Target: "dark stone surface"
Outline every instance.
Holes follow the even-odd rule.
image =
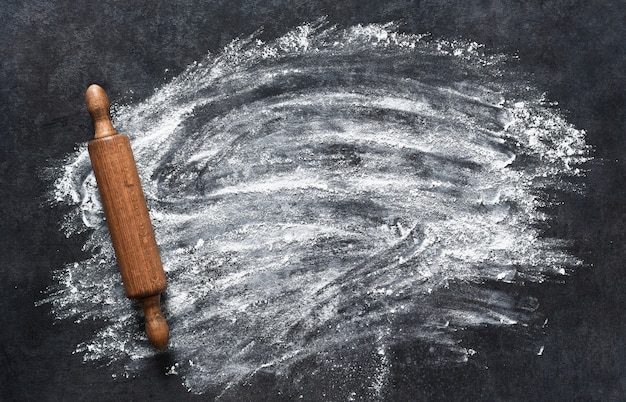
[[[565,284],[538,285],[534,291],[542,302],[541,309],[550,319],[544,337],[546,348],[543,356],[516,355],[506,331],[485,330],[466,334],[481,346],[482,360],[463,367],[432,368],[408,358],[412,348],[396,351],[399,363],[389,400],[622,400],[626,394],[626,276],[622,270],[625,258],[626,118],[626,46],[626,3],[619,1],[530,0],[510,2],[500,0],[328,1],[169,1],[161,0],[80,2],[5,0],[0,6],[0,52],[2,59],[0,70],[0,296],[0,400],[212,400],[211,394],[198,397],[187,394],[177,377],[163,374],[169,364],[167,353],[134,378],[112,379],[110,372],[69,353],[82,333],[97,327],[53,321],[46,308],[33,305],[51,281],[51,272],[66,262],[80,260],[82,239],[64,237],[57,227],[63,212],[46,204],[43,169],[91,137],[91,124],[83,104],[84,89],[95,81],[106,87],[111,98],[126,103],[140,100],[208,51],[216,52],[234,38],[248,35],[263,27],[262,38],[272,38],[299,24],[323,16],[340,26],[394,20],[402,22],[404,31],[450,37],[462,36],[487,45],[487,50],[519,54],[522,69],[531,72],[533,82],[569,113],[569,122],[586,130],[597,157],[585,182],[587,195],[570,197],[554,210],[553,234],[574,240],[574,253],[591,265],[573,274]],[[260,378],[234,396],[241,400],[281,400],[270,392],[273,386]]]

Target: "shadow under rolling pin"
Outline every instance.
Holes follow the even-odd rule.
[[[95,139],[88,144],[88,148],[110,234],[127,296],[139,300],[144,310],[146,333],[153,346],[161,350],[167,346],[169,335],[168,325],[160,310],[160,295],[166,288],[166,280],[142,188],[128,136],[117,133],[111,122],[109,113],[110,105],[106,92],[99,85],[91,85],[86,91],[86,105],[94,123]]]

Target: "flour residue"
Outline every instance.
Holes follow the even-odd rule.
[[[190,391],[227,390],[265,371],[305,392],[307,387],[297,368],[305,362],[320,369],[352,374],[335,378],[337,392],[348,400],[381,398],[389,382],[389,348],[413,339],[432,344],[436,362],[468,360],[476,351],[455,341],[458,329],[487,325],[496,326],[525,325],[537,309],[536,304],[481,285],[489,280],[502,283],[541,282],[548,276],[563,275],[580,262],[565,251],[565,240],[542,237],[544,190],[577,191],[566,179],[581,174],[580,165],[588,158],[583,132],[569,125],[552,106],[544,105],[541,94],[505,71],[505,57],[481,55],[481,46],[472,42],[454,42],[398,33],[394,24],[357,26],[343,30],[309,23],[267,44],[255,38],[235,40],[218,55],[208,55],[141,104],[115,107],[114,122],[118,130],[130,136],[168,278],[164,307],[171,329],[171,350],[176,359],[168,374],[180,375]],[[110,365],[116,376],[136,370],[156,353],[147,343],[141,327],[139,310],[125,298],[86,150],[83,146],[69,159],[55,185],[53,199],[73,207],[62,226],[68,235],[90,230],[85,247],[93,257],[60,268],[46,301],[59,319],[104,321],[103,328],[75,348],[87,360],[98,360]]]

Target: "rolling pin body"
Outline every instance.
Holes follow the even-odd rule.
[[[143,298],[163,292],[166,288],[166,280],[143,191],[128,137],[122,133],[90,141],[88,145],[89,152],[108,226],[127,296],[131,298]]]
[[[110,120],[108,97],[102,88],[93,84],[87,91],[86,96],[87,107],[94,121],[95,139],[88,144],[88,148],[106,219],[126,293],[129,298],[136,298],[141,302],[146,320],[146,332],[151,343],[158,349],[166,348],[169,336],[169,329],[160,309],[160,294],[167,288],[166,280],[148,210],[128,137],[116,132]]]

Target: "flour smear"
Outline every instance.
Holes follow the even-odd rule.
[[[307,395],[307,376],[336,372],[330,380],[335,397],[348,400],[384,398],[391,370],[390,349],[412,341],[431,346],[425,359],[435,364],[460,363],[475,357],[472,347],[459,342],[458,331],[484,326],[525,328],[536,318],[541,301],[514,295],[505,286],[563,276],[582,262],[566,252],[567,241],[541,235],[551,217],[545,215],[548,192],[579,191],[571,178],[582,175],[581,164],[590,158],[583,131],[575,129],[524,78],[507,71],[507,57],[483,55],[481,45],[467,41],[449,41],[399,33],[394,24],[334,28],[322,22],[304,25],[269,43],[253,38],[235,40],[220,52],[192,65],[141,104],[114,106],[113,120],[118,130],[130,136],[168,279],[163,305],[171,330],[169,375],[178,375],[190,392],[225,395],[261,375],[272,376],[279,386]],[[102,329],[77,343],[75,351],[87,361],[98,361],[115,376],[132,376],[157,355],[143,333],[140,309],[124,295],[86,149],[84,145],[58,168],[51,199],[72,208],[61,225],[68,236],[88,231],[85,249],[92,257],[60,267],[44,301],[59,320],[102,321]]]

